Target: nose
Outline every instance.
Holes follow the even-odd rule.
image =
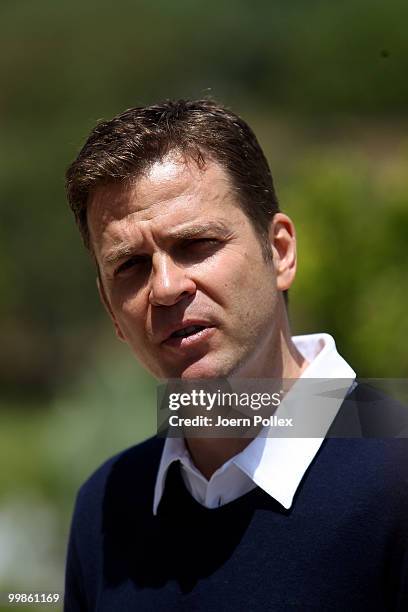
[[[177,303],[185,297],[193,295],[196,291],[196,286],[194,281],[186,275],[186,270],[176,264],[167,253],[154,253],[152,260],[152,269],[149,296],[149,300],[152,305],[159,306],[171,306]]]

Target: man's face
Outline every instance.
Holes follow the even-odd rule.
[[[155,163],[148,172],[130,186],[111,184],[96,191],[90,204],[88,218],[92,242],[100,271],[102,298],[113,320],[118,335],[130,345],[141,364],[158,378],[203,378],[233,375],[265,377],[271,374],[272,361],[276,360],[284,307],[279,289],[287,289],[288,282],[273,263],[264,261],[260,242],[251,223],[240,207],[223,168],[215,162],[208,162],[204,170],[173,155],[169,155],[161,162]]]

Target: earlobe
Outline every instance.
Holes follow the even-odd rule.
[[[296,234],[293,222],[288,216],[282,213],[276,213],[272,221],[270,229],[270,237],[274,258],[274,264],[276,272],[277,288],[282,291],[289,289],[295,279],[297,258],[296,249]]]
[[[96,278],[96,282],[100,299],[112,322],[114,326],[117,337],[122,341],[127,342],[113,312],[105,291],[102,281],[100,277],[99,270]]]

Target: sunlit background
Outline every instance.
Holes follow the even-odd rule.
[[[407,377],[408,370],[407,336],[408,146],[407,121],[408,81],[408,4],[404,1],[344,0],[340,3],[311,0],[257,0],[157,1],[1,0],[0,11],[2,28],[0,60],[0,119],[1,123],[0,182],[1,213],[0,240],[1,344],[0,475],[0,591],[62,591],[65,547],[75,492],[87,475],[109,456],[155,432],[155,383],[138,368],[128,349],[116,340],[96,295],[94,273],[80,240],[64,196],[64,171],[97,120],[131,107],[169,97],[200,97],[212,95],[240,114],[253,126],[270,161],[281,205],[297,223],[300,265],[296,285],[290,293],[290,312],[294,333],[325,331],[334,335],[341,353],[363,377]]]

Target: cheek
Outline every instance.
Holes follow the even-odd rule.
[[[246,287],[250,288],[252,284],[251,277],[256,264],[250,257],[246,251],[241,251],[236,248],[224,249],[206,261],[191,268],[191,276],[196,283],[198,287],[202,287],[206,293],[215,298],[220,305],[231,306],[231,300],[240,300],[244,295],[246,291]]]
[[[246,251],[238,252],[234,250],[229,256],[210,262],[205,273],[202,277],[207,284],[208,288],[216,294],[220,303],[229,307],[237,306],[251,310],[255,306],[261,309],[266,299],[268,308],[276,292],[276,281],[272,264],[266,264],[258,251],[252,254]]]
[[[141,336],[145,328],[146,318],[146,314],[144,306],[143,307],[144,302],[138,295],[137,297],[129,298],[115,304],[115,312],[119,323],[127,337]]]

